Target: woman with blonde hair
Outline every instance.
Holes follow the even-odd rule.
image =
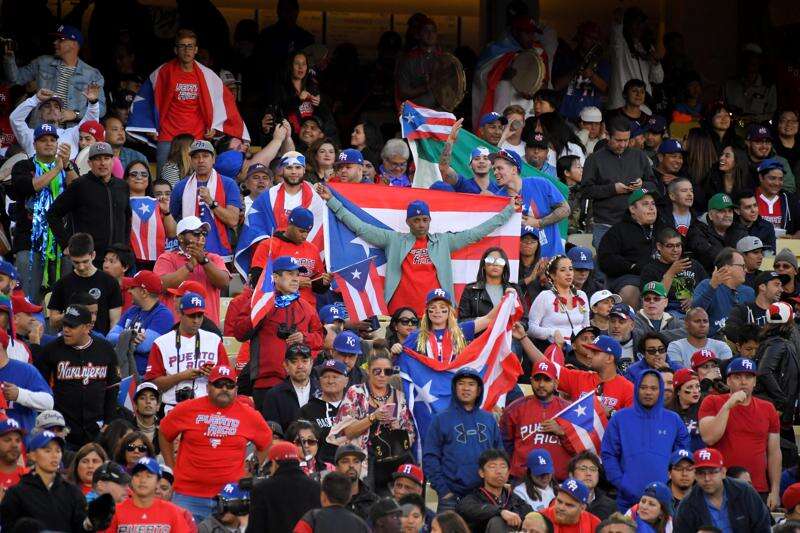
[[[192,173],[191,160],[189,154],[189,148],[194,140],[193,136],[187,133],[183,133],[177,135],[172,139],[168,156],[166,161],[160,171],[160,177],[168,182],[172,187],[183,178]]]

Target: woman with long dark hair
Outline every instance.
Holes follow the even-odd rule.
[[[155,457],[155,450],[153,445],[145,434],[139,431],[133,431],[120,440],[115,447],[114,461],[130,471],[135,464],[143,457]]]
[[[544,134],[549,144],[547,162],[555,168],[558,158],[569,155],[574,155],[580,158],[581,165],[583,165],[586,156],[584,147],[577,135],[563,117],[555,112],[549,112],[527,119],[522,138],[527,139],[536,132]]]
[[[337,149],[334,140],[326,137],[313,142],[309,147],[306,154],[306,159],[308,167],[305,179],[311,183],[325,182],[334,174],[334,165],[337,155]]]
[[[690,452],[705,447],[698,428],[698,416],[700,403],[702,396],[700,381],[695,371],[687,368],[676,370],[674,377],[674,396],[666,407],[678,414],[683,421],[690,436]]]
[[[518,285],[510,281],[510,266],[508,256],[502,248],[496,247],[489,247],[482,255],[476,281],[467,285],[462,293],[458,310],[458,320],[469,320],[488,314],[500,301],[506,290],[510,287],[517,291],[517,295],[521,294]]]
[[[723,192],[736,199],[742,191],[750,189],[749,180],[748,158],[744,152],[729,145],[724,148],[719,157],[718,164],[709,171],[703,181],[702,199],[695,199],[695,205],[703,205],[716,193]]]
[[[514,488],[514,493],[525,501],[536,512],[547,508],[555,497],[558,485],[553,476],[554,472],[553,461],[549,452],[544,449],[533,449],[526,458],[527,467],[524,480]]]
[[[661,482],[652,482],[645,488],[639,501],[625,514],[635,520],[637,526],[636,533],[672,533],[672,516],[674,512],[673,495],[669,487]]]
[[[85,495],[92,491],[93,477],[94,471],[107,461],[108,457],[104,449],[97,443],[92,442],[84,445],[77,451],[72,461],[68,468],[67,479],[76,485],[82,492]]]
[[[151,248],[148,242],[144,242],[137,232],[131,230],[130,241],[130,246],[135,255],[137,270],[152,270],[156,260],[165,248],[167,239],[175,237],[177,224],[171,214],[162,212],[161,204],[153,195],[149,166],[141,161],[133,161],[125,168],[124,177],[129,187],[129,200],[133,216],[141,221],[140,225],[147,224],[141,217],[145,212],[156,219],[156,230],[154,238],[155,247]]]
[[[380,151],[383,145],[383,137],[377,125],[368,120],[362,118],[357,120],[350,137],[350,143],[351,147],[359,150],[362,154],[365,160],[369,160],[375,166],[381,163]]]
[[[318,83],[309,64],[309,59],[305,52],[297,51],[290,55],[280,81],[276,88],[275,104],[279,107],[283,115],[291,124],[295,134],[299,133],[301,119],[314,115],[321,100]]]
[[[469,528],[463,518],[454,511],[445,511],[436,515],[433,519],[431,525],[431,533],[470,533]]]
[[[573,284],[574,274],[572,262],[569,258],[563,255],[558,255],[551,259],[546,268],[546,275],[551,284],[551,289],[541,291],[532,304],[529,314],[528,331],[541,344],[547,345],[559,339],[570,339],[572,335],[590,325],[588,298],[583,291],[575,289]]]
[[[718,155],[721,155],[723,149],[727,146],[732,146],[738,149],[744,148],[742,141],[736,134],[731,113],[724,102],[718,101],[709,106],[705,111],[701,126],[709,133]]]
[[[399,356],[403,349],[403,344],[408,337],[419,325],[419,319],[413,308],[409,307],[400,307],[394,311],[387,326],[385,339],[388,347],[393,356]]]
[[[686,151],[685,164],[689,177],[693,183],[699,184],[702,189],[705,185],[704,180],[710,170],[717,164],[719,159],[711,137],[707,130],[699,128],[692,128],[688,133],[684,145]],[[695,205],[697,205],[697,198],[695,198]],[[705,211],[705,205],[702,210]]]

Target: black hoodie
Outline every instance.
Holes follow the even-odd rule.
[[[652,226],[643,226],[633,220],[630,211],[626,211],[621,221],[613,225],[604,236],[598,249],[598,259],[601,270],[610,278],[617,278],[627,274],[640,275],[643,267],[651,260],[655,252],[656,237],[662,226],[658,218]]]
[[[86,516],[86,501],[80,490],[74,485],[64,480],[60,474],[56,474],[53,485],[48,489],[38,474],[32,472],[22,477],[18,485],[10,488],[0,504],[0,530],[5,531],[11,531],[15,523],[22,518],[32,518],[40,522],[45,530],[78,532],[83,530],[82,525]]]

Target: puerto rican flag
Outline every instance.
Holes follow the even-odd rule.
[[[130,202],[132,215],[131,220],[131,239],[130,244],[136,259],[144,261],[155,261],[165,248],[166,238],[162,220],[159,211],[158,201],[151,197],[131,197]]]
[[[138,385],[135,373],[120,380],[119,384],[119,389],[117,401],[119,405],[135,413],[135,407],[133,399]]]
[[[275,301],[275,294],[274,283],[272,277],[273,271],[271,253],[267,257],[265,267],[254,289],[251,299],[251,322],[254,326],[258,325],[270,310],[274,307]]]
[[[484,410],[491,411],[506,393],[516,385],[518,377],[523,371],[518,358],[511,350],[513,324],[521,318],[524,313],[514,292],[504,295],[495,319],[483,333],[466,347],[452,362],[442,361],[425,356],[407,348],[400,356],[398,362],[409,409],[413,416],[420,441],[424,439],[431,419],[450,405],[452,390],[451,382],[455,374],[462,368],[470,368],[479,373],[484,383],[484,394],[481,405]]]
[[[134,137],[154,146],[152,140],[145,133],[157,134],[160,128],[160,117],[167,114],[173,98],[175,82],[181,71],[180,65],[176,59],[160,65],[142,85],[132,104],[126,130]],[[194,70],[199,81],[199,98],[200,110],[206,129],[213,129],[236,138],[249,141],[251,137],[237,108],[234,96],[224,85],[219,76],[205,65],[195,61]]]
[[[452,113],[437,111],[417,105],[409,101],[405,101],[402,106],[401,124],[402,130],[402,137],[411,140],[416,140],[425,138],[429,138],[446,141],[457,118]]]
[[[378,274],[374,259],[370,257],[349,267],[333,273],[344,300],[349,316],[362,321],[374,316],[389,315],[383,292],[383,280]]]
[[[329,185],[332,194],[338,198],[350,212],[366,222],[380,228],[401,233],[408,233],[409,229],[406,223],[406,208],[411,201],[421,199],[428,203],[431,211],[430,233],[456,232],[471,228],[487,220],[504,209],[508,204],[508,198],[412,188],[388,187],[383,185],[335,183]],[[486,248],[494,246],[503,248],[509,257],[510,267],[510,279],[517,279],[519,263],[519,238],[522,216],[516,212],[505,224],[482,239],[451,254],[454,297],[457,303],[466,284],[474,282],[480,267],[480,259]],[[386,259],[384,252],[357,236],[331,212],[325,206],[324,223],[324,247],[326,264],[331,272],[341,270],[373,256],[380,277],[384,276]]]
[[[235,251],[234,264],[241,275],[246,281],[253,253],[258,242],[272,235],[276,231],[285,229],[288,222],[288,213],[290,209],[285,209],[285,192],[283,184],[279,184],[262,193],[253,203],[246,217]],[[314,216],[314,224],[306,239],[322,250],[324,246],[322,223],[324,217],[325,203],[319,196],[310,184],[303,181],[301,191],[301,200],[300,205],[310,210]]]
[[[577,453],[587,450],[599,455],[601,443],[607,423],[603,408],[597,399],[594,391],[582,395],[577,401],[568,406],[553,417],[556,421],[565,431],[565,436]]]

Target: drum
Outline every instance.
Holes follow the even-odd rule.
[[[430,90],[435,100],[441,109],[447,111],[452,111],[460,104],[464,97],[466,90],[466,80],[463,67],[458,59],[453,55],[449,53],[444,53],[435,57],[431,71],[430,78]]]
[[[520,51],[512,62],[513,74],[511,78],[511,84],[517,92],[524,96],[531,97],[541,88],[545,77],[545,64],[534,49]]]

